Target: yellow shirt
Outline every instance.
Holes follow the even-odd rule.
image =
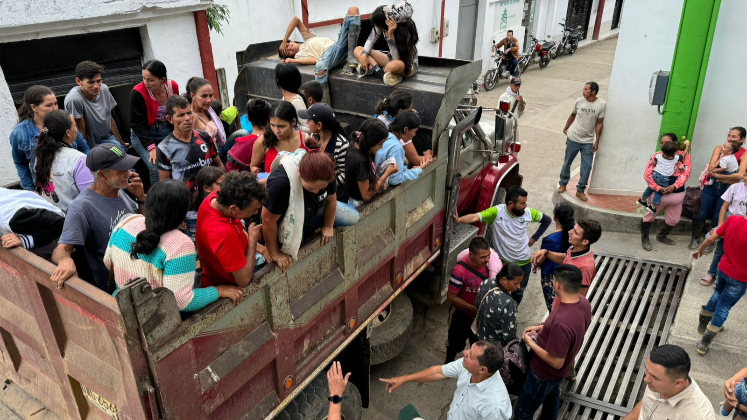
[[[691,380],[691,384],[678,394],[667,399],[662,399],[659,394],[651,391],[647,385],[642,401],[639,420],[715,420],[715,413],[711,403],[698,386],[695,381]]]
[[[335,41],[329,38],[316,36],[314,32],[310,30],[300,33],[305,41],[299,46],[299,50],[295,57],[296,58],[314,58],[319,59],[331,46],[335,44]]]

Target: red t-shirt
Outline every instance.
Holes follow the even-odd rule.
[[[554,369],[537,356],[533,357],[529,368],[541,379],[551,381],[565,378],[569,373],[571,365],[581,348],[585,334],[590,324],[591,318],[591,305],[584,296],[579,296],[579,301],[573,304],[560,303],[558,307],[551,312],[538,336],[536,341],[539,346],[544,349],[552,356],[565,359],[561,369]]]
[[[228,158],[227,157],[226,168],[227,172],[236,171],[250,171],[250,165],[252,157],[254,144],[259,136],[253,134],[246,136],[237,138],[234,144],[227,154]]]
[[[273,147],[266,151],[264,163],[265,172],[270,174],[271,170],[271,166],[273,162],[279,153],[278,150]],[[300,148],[309,151],[303,140],[303,132],[299,131],[300,141]]]
[[[724,253],[717,268],[727,276],[738,281],[747,283],[747,219],[742,216],[733,215],[727,218],[723,224],[716,229],[716,233],[723,238]]]
[[[468,303],[477,306],[475,300],[481,284],[483,280],[466,268],[457,263],[452,270],[448,291],[455,293],[462,299]],[[460,260],[470,266],[474,270],[483,275],[484,279],[489,277],[488,266],[478,267],[472,266],[469,262],[469,255]]]
[[[743,148],[745,147],[740,147],[740,148],[735,154],[734,152],[735,157],[739,163],[741,163],[741,159],[745,152],[747,152],[747,149]]]
[[[198,211],[196,233],[196,242],[198,254],[202,264],[203,272],[201,278],[201,287],[235,284],[232,273],[241,269],[246,265],[246,251],[248,247],[248,240],[240,220],[227,217],[211,206],[211,201],[217,197],[217,192],[213,192],[205,198]]]
[[[595,261],[593,252],[590,247],[584,252],[573,252],[573,246],[567,250],[565,259],[564,259],[563,264],[569,264],[575,266],[581,270],[582,274],[582,286],[589,287],[594,279],[596,271]]]

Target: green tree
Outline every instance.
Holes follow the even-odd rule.
[[[223,25],[228,23],[230,15],[230,11],[228,6],[214,3],[206,9],[208,24],[210,29],[222,35],[223,35],[222,29]]]

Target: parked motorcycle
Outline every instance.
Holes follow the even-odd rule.
[[[550,50],[550,57],[554,59],[563,52],[564,49],[568,49],[570,55],[574,54],[578,48],[579,42],[581,35],[580,29],[583,27],[579,25],[576,29],[570,29],[563,23],[558,23],[564,28],[562,40],[554,48]]]
[[[542,42],[533,36],[530,35],[531,42],[527,51],[521,54],[519,58],[516,72],[517,76],[523,73],[531,63],[538,63],[541,68],[546,68],[550,61],[549,52],[556,44],[554,41],[550,40]]]
[[[504,55],[504,51],[497,50],[492,52],[492,55],[494,66],[488,70],[485,74],[483,82],[483,86],[486,91],[492,90],[497,84],[500,79],[509,79],[510,74],[507,68],[507,62],[503,60]],[[494,41],[492,45],[496,45]]]

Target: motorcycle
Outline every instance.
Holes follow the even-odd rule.
[[[503,60],[505,54],[504,51],[498,50],[492,52],[494,67],[490,68],[485,74],[483,82],[483,86],[486,91],[492,90],[497,84],[500,79],[509,79],[510,74],[507,68],[507,62]],[[496,45],[494,41],[492,45]]]
[[[574,54],[578,48],[579,42],[581,35],[580,29],[583,28],[579,25],[576,29],[570,29],[563,23],[559,23],[564,29],[562,38],[559,44],[553,48],[550,52],[550,57],[554,59],[563,52],[564,49],[568,49],[570,55]]]
[[[550,40],[546,41],[543,43],[533,36],[530,36],[532,42],[526,52],[521,54],[519,58],[516,73],[517,76],[523,73],[531,63],[538,63],[540,68],[546,68],[550,61],[549,55],[549,51],[556,45],[554,41]]]

